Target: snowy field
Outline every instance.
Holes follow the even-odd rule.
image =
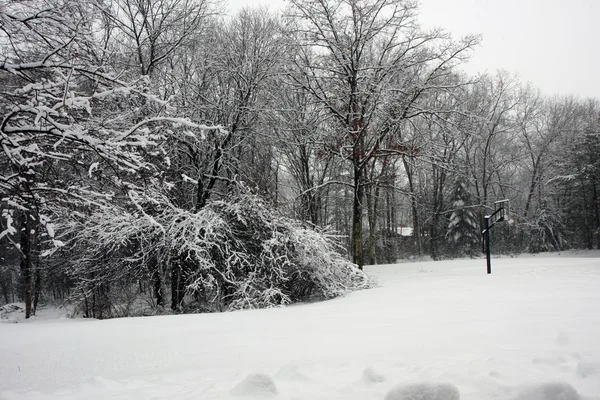
[[[379,282],[379,287],[326,302],[272,309],[229,313],[136,318],[100,321],[51,318],[42,312],[33,322],[0,324],[0,400],[27,399],[192,399],[373,400],[457,400],[459,391],[461,400],[600,400],[600,253],[586,253],[493,259],[493,275],[485,275],[485,260],[464,260],[403,264],[369,267],[365,270]]]

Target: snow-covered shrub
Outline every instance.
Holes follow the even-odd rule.
[[[534,252],[557,251],[563,249],[566,244],[562,234],[563,226],[561,219],[560,214],[554,212],[541,207],[535,214],[531,221],[527,225],[529,240],[529,251]]]
[[[132,290],[145,297],[151,291],[157,305],[164,304],[165,294],[170,291],[172,308],[178,310],[229,310],[277,306],[315,298],[332,298],[354,290],[370,287],[371,283],[365,275],[339,253],[334,238],[317,231],[305,228],[298,222],[280,216],[256,196],[242,195],[229,201],[215,201],[196,212],[163,205],[151,215],[143,211],[145,205],[139,200],[136,213],[118,207],[100,210],[80,224],[71,227],[73,261],[67,270],[77,285],[78,301],[103,305],[101,316],[112,316],[116,309],[127,310],[123,303],[125,297],[130,299]]]
[[[24,320],[25,308],[23,303],[9,303],[0,307],[0,323],[17,323],[20,321]]]
[[[80,222],[73,222],[67,227],[61,238],[69,244],[55,252],[58,259],[66,259],[70,262],[64,268],[65,273],[73,280],[76,289],[71,292],[70,300],[77,304],[80,313],[87,317],[106,318],[136,314],[129,311],[136,299],[145,293],[138,288],[151,277],[150,267],[152,258],[156,256],[161,242],[164,238],[157,222],[115,206],[111,208],[103,208],[89,216],[79,215]]]
[[[349,291],[369,287],[370,283],[365,275],[339,254],[332,238],[311,229],[304,228],[297,222],[280,216],[270,210],[262,200],[252,195],[242,195],[234,201],[221,201],[213,203],[196,214],[194,218],[205,217],[211,223],[205,224],[190,223],[199,230],[192,232],[180,232],[174,235],[173,250],[187,255],[191,271],[188,288],[197,298],[219,299],[221,305],[229,309],[264,307],[287,304],[312,298],[329,298],[341,295]]]

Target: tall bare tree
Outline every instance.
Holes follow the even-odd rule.
[[[417,105],[424,94],[439,88],[440,80],[479,40],[471,36],[456,44],[440,31],[423,31],[416,22],[417,2],[401,0],[292,0],[290,15],[294,22],[294,35],[297,45],[294,61],[303,74],[295,83],[314,97],[325,109],[338,128],[328,150],[350,162],[353,188],[352,247],[353,261],[361,267],[364,263],[362,235],[362,217],[365,188],[365,167],[378,152],[388,135],[397,134],[402,123],[423,112]]]

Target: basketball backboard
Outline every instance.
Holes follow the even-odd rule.
[[[495,210],[496,218],[495,222],[508,221],[510,221],[510,203],[508,199],[503,199],[505,200],[496,201],[495,204]]]

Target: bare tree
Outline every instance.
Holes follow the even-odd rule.
[[[314,97],[325,108],[339,129],[329,150],[351,163],[353,194],[352,250],[353,259],[361,268],[364,263],[362,236],[362,218],[365,182],[365,167],[376,154],[387,136],[396,133],[401,123],[425,111],[416,106],[423,94],[438,88],[439,80],[479,40],[472,36],[459,43],[453,43],[440,31],[427,32],[419,29],[416,20],[417,6],[415,2],[399,0],[338,0],[334,1],[316,0],[292,0],[292,17],[296,22],[294,35],[297,39],[296,65],[304,74],[295,82]]]
[[[186,77],[188,98],[183,100],[189,114],[224,128],[224,132],[208,131],[202,148],[193,149],[188,143],[185,150],[188,156],[187,166],[183,166],[185,173],[191,177],[196,188],[195,208],[201,209],[221,183],[231,182],[248,171],[247,165],[243,166],[243,158],[251,154],[246,152],[257,139],[257,134],[262,128],[257,124],[269,101],[268,90],[271,81],[277,73],[284,48],[277,18],[271,15],[265,10],[243,10],[229,21],[214,23],[210,28],[209,42],[195,48],[196,54],[191,55],[193,63],[189,65],[190,70]]]
[[[106,23],[105,28],[111,32],[113,48],[123,51],[126,56],[127,70],[142,75],[151,75],[160,64],[171,58],[178,49],[186,46],[202,28],[208,17],[215,12],[210,0],[96,0],[97,7],[101,10]]]

